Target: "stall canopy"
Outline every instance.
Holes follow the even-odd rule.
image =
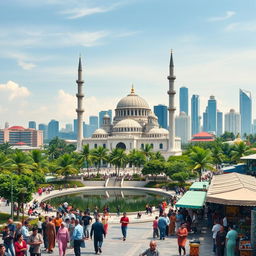
[[[205,190],[207,190],[209,186],[209,182],[205,181],[206,182],[194,182],[189,189],[190,190],[200,190],[198,191],[202,190],[200,191]]]
[[[213,203],[229,205],[248,206],[256,206],[256,178],[252,176],[235,173],[229,173],[231,174],[226,174],[214,176],[209,187],[206,201]]]
[[[206,194],[206,192],[204,191],[187,191],[182,197],[176,204],[176,207],[191,208],[198,209],[202,208],[205,202]]]

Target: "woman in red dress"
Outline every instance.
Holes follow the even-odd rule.
[[[186,255],[186,249],[185,249],[188,233],[186,226],[186,225],[187,224],[183,223],[180,228],[179,228],[177,232],[178,238],[179,254],[181,256],[181,251],[183,250],[184,255]]]
[[[20,235],[17,235],[17,240],[14,245],[15,249],[15,255],[18,256],[22,256],[26,255],[27,247],[26,241],[23,240],[23,238],[22,234],[18,234]]]

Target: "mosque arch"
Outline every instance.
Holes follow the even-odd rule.
[[[119,142],[116,146],[116,148],[120,148],[126,150],[126,146],[123,142]]]

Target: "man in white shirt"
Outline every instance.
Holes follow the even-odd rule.
[[[228,223],[227,218],[228,217],[224,216],[223,221],[223,225],[226,232],[228,231]]]
[[[216,253],[216,237],[219,230],[220,232],[221,226],[218,221],[215,221],[214,224],[213,229],[212,227],[213,237],[212,235],[213,239],[213,252]]]

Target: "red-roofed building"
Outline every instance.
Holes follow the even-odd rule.
[[[198,133],[192,136],[191,142],[193,143],[194,142],[207,142],[214,141],[215,139],[215,135],[205,132],[201,132],[199,133]]]
[[[12,126],[12,127],[4,129],[0,129],[0,144],[7,142],[11,145],[14,146],[22,146],[24,145],[32,147],[39,147],[43,145],[43,134],[41,130],[29,129],[25,128],[21,126]]]

